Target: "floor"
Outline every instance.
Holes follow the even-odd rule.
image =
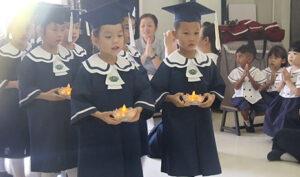
[[[216,176],[221,177],[300,177],[300,164],[293,163],[287,162],[269,162],[266,158],[267,153],[270,151],[272,143],[271,142],[271,138],[265,135],[262,130],[262,127],[256,128],[256,132],[254,134],[246,133],[244,129],[241,132],[241,136],[236,136],[235,134],[227,132],[220,132],[219,128],[220,128],[222,114],[218,113],[213,113],[213,121],[214,127],[217,146],[221,165],[222,169],[222,174]],[[160,160],[154,159],[146,158],[143,165],[144,169],[144,177],[167,177],[168,175],[160,172]],[[233,126],[233,115],[229,114],[227,120],[228,124]],[[255,121],[258,122],[262,122],[264,117],[257,117]],[[149,125],[151,129],[151,122]]]

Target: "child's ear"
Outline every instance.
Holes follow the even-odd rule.
[[[204,38],[204,41],[208,43],[210,43],[210,40],[208,36]]]
[[[96,38],[93,34],[91,37],[91,40],[93,45],[98,47],[98,41],[97,36]]]

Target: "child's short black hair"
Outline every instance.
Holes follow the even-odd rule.
[[[180,28],[180,21],[179,22],[175,22],[174,25],[174,27],[175,31],[178,30],[179,26]],[[201,25],[200,21],[199,24]]]
[[[216,48],[215,41],[216,40],[215,33],[215,25],[212,23],[208,22],[204,22],[201,27],[202,29],[203,27],[202,34],[202,39],[205,39],[203,38],[208,37],[211,44],[211,49],[213,53],[218,54],[219,54],[219,52]]]
[[[289,51],[291,51],[300,52],[300,41],[297,41],[293,43],[292,44],[290,47]]]
[[[139,21],[140,21],[141,23],[142,19],[147,18],[151,18],[152,19],[154,23],[156,28],[158,27],[158,20],[156,16],[152,14],[148,13],[147,13],[145,14],[144,14],[141,16]]]
[[[92,29],[92,32],[93,36],[97,38],[99,36],[99,32],[100,32],[101,27],[101,26],[94,29]],[[122,29],[123,30],[124,30],[123,26],[120,22]]]
[[[285,63],[281,64],[281,67],[283,67],[287,66],[287,51],[281,46],[275,46],[271,48],[268,54],[268,58],[272,56],[272,55],[274,56],[285,60]]]
[[[252,55],[254,59],[256,55],[256,51],[255,48],[251,47],[253,46],[247,45],[243,45],[241,46],[236,50],[236,54],[239,53],[243,53],[243,54],[247,53]]]

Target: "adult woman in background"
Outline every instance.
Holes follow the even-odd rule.
[[[148,75],[154,75],[156,71],[160,65],[164,56],[164,45],[163,41],[155,37],[155,33],[157,30],[158,25],[158,21],[155,15],[151,14],[145,14],[140,17],[140,22],[139,27],[141,36],[140,38],[136,40],[136,46],[139,51],[142,55],[141,57],[141,61],[144,67],[147,71]]]

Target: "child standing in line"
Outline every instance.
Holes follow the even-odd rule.
[[[83,62],[76,77],[74,84],[71,98],[72,114],[71,123],[79,129],[79,152],[78,177],[143,177],[141,162],[141,140],[138,120],[142,117],[151,117],[154,108],[150,85],[143,75],[138,72],[133,64],[124,57],[119,54],[124,46],[124,38],[122,26],[123,17],[122,6],[118,2],[113,1],[86,13],[81,17],[90,23],[93,31],[92,42],[99,49],[100,53],[96,53]],[[136,112],[133,119],[122,122],[114,117],[112,111],[125,105],[128,107],[132,107]]]
[[[29,120],[30,138],[31,170],[35,172],[40,172],[41,177],[56,177],[62,171],[67,171],[69,177],[73,177],[77,176],[77,146],[75,129],[72,128],[70,122],[70,100],[65,96],[59,94],[58,91],[63,87],[67,86],[71,81],[72,76],[67,65],[73,58],[72,52],[59,45],[63,37],[65,25],[64,24],[64,18],[68,9],[64,6],[45,3],[41,3],[36,7],[38,16],[36,22],[38,25],[38,31],[42,39],[42,44],[28,52],[20,64],[20,71],[18,74],[19,83],[20,107],[25,108]]]
[[[123,49],[126,53],[126,57],[135,67],[140,73],[142,76],[143,74],[145,78],[149,83],[148,75],[146,70],[143,66],[141,62],[141,56],[140,52],[136,49],[135,44],[134,38],[135,28],[135,20],[134,13],[135,7],[128,1],[127,3],[123,5],[125,7],[126,11],[124,11],[124,16],[122,24],[124,33],[124,42],[125,44]],[[147,120],[151,117],[141,117],[139,121],[140,134],[141,138],[141,148],[142,164],[145,160],[144,156],[148,154],[148,135]]]
[[[283,47],[279,46],[275,46],[271,48],[269,53],[268,54],[268,67],[263,70],[266,76],[267,80],[261,87],[260,90],[263,98],[266,105],[269,106],[273,99],[279,94],[277,91],[275,83],[276,78],[281,72],[283,67],[287,66],[287,53],[285,49]]]
[[[74,58],[74,60],[72,60],[71,70],[73,78],[72,80],[74,79],[77,72],[82,61],[84,61],[87,57],[87,53],[85,49],[76,43],[80,35],[80,20],[79,16],[80,14],[80,10],[71,10],[66,13],[65,22],[65,27],[64,36],[61,45],[67,49],[73,52]]]
[[[266,78],[264,73],[257,68],[250,65],[254,59],[255,55],[255,51],[251,46],[247,45],[243,45],[237,49],[236,54],[237,59],[237,63],[239,67],[232,70],[228,77],[229,81],[233,84],[234,88],[234,94],[232,98],[232,102],[234,106],[238,107],[242,115],[244,120],[244,124],[247,132],[253,133],[255,130],[251,120],[249,120],[250,111],[255,111],[255,114],[260,114],[265,112],[266,106],[259,91],[259,89],[264,82],[266,82]]]
[[[215,175],[221,172],[213,130],[210,107],[214,102],[216,97],[223,99],[225,87],[224,82],[212,60],[202,53],[195,49],[200,39],[201,15],[213,13],[213,11],[195,2],[188,2],[163,8],[165,10],[175,15],[175,36],[179,45],[179,49],[175,51],[165,58],[151,81],[157,110],[162,109],[162,123],[163,127],[162,136],[162,163],[161,170],[171,176],[180,176]],[[191,94],[194,91],[198,94],[202,94],[205,98],[204,102],[196,106],[191,106],[181,98],[187,93]]]
[[[277,77],[275,82],[277,90],[279,94],[272,102],[266,111],[265,118],[264,128],[264,132],[268,135],[272,137],[280,130],[283,128],[296,129],[300,129],[300,118],[299,114],[300,102],[300,40],[291,45],[288,55],[288,61],[291,66],[286,68],[283,68],[281,74]]]
[[[25,177],[24,164],[24,158],[30,155],[29,136],[28,120],[24,108],[19,108],[18,99],[18,88],[19,90],[17,75],[19,65],[26,52],[32,47],[28,42],[32,36],[33,30],[33,15],[32,8],[27,7],[19,11],[17,15],[12,21],[8,29],[8,36],[13,37],[8,39],[8,43],[0,48],[0,133],[0,157],[8,158],[9,166],[9,170],[13,176],[21,177]]]

